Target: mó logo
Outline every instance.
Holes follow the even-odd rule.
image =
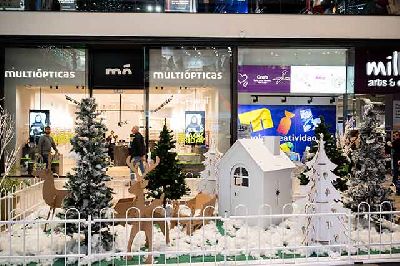
[[[366,63],[366,74],[369,76],[373,75],[376,76],[380,75],[385,76],[399,76],[400,62],[399,57],[398,59],[399,53],[400,52],[394,51],[392,55],[393,56],[388,56],[385,58],[389,61],[385,62],[379,61],[378,62],[374,61]]]
[[[132,75],[132,70],[130,68],[130,64],[124,64],[122,69],[118,68],[106,68],[105,73],[105,75]]]

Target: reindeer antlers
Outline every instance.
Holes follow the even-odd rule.
[[[136,177],[137,180],[141,180],[151,171],[155,168],[157,167],[160,162],[160,159],[157,155],[154,163],[144,163],[145,169],[144,173],[139,174],[138,168],[138,164],[133,162],[131,162],[131,156],[128,156],[127,161],[126,159],[127,164],[131,170],[135,173]]]

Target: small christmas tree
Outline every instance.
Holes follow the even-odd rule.
[[[159,199],[163,193],[164,195],[163,205],[166,206],[166,201],[169,200],[179,199],[188,192],[188,188],[185,182],[185,177],[178,163],[176,152],[171,151],[175,148],[175,141],[173,140],[172,131],[168,130],[166,125],[164,123],[163,129],[160,133],[160,140],[156,145],[152,155],[155,159],[157,155],[160,159],[159,165],[145,176],[145,179],[149,181],[147,186],[148,196]]]
[[[99,114],[96,110],[96,104],[94,98],[85,98],[78,105],[76,128],[75,129],[76,135],[71,139],[72,149],[79,157],[76,167],[73,174],[67,174],[68,180],[65,186],[70,192],[63,202],[63,208],[67,210],[75,207],[80,213],[80,219],[87,219],[89,215],[94,219],[99,218],[103,209],[111,207],[112,194],[112,190],[106,186],[105,182],[111,179],[106,173],[106,169],[109,164],[106,146],[106,142],[104,136],[107,130],[102,119],[98,118]],[[91,233],[96,234],[101,233],[103,247],[107,249],[112,245],[112,236],[109,231],[107,223],[97,223],[92,225]],[[79,232],[76,224],[67,224],[67,232],[70,234]],[[74,211],[68,211],[66,217],[68,219],[78,219],[78,214]],[[81,232],[85,234],[85,241],[88,241],[88,232],[87,225],[81,224]]]
[[[347,183],[350,170],[350,163],[348,159],[344,156],[343,152],[340,147],[337,146],[337,142],[335,136],[329,132],[330,126],[326,124],[323,116],[320,116],[321,122],[315,129],[315,136],[320,136],[320,134],[323,134],[325,146],[326,153],[328,157],[337,167],[332,171],[338,177],[333,183],[336,189],[338,189],[341,191],[345,191],[347,188],[346,182]],[[309,181],[308,177],[305,174],[305,172],[309,171],[309,168],[299,176],[301,186],[302,185],[307,185]],[[311,148],[309,152],[312,154],[316,153],[318,149],[318,141],[313,141],[311,144]]]
[[[309,178],[310,192],[308,196],[308,200],[312,205],[306,209],[306,213],[328,213],[343,212],[343,208],[339,205],[333,205],[333,203],[339,203],[341,200],[341,195],[337,189],[333,185],[333,183],[338,177],[332,172],[337,166],[330,161],[325,151],[325,142],[322,138],[324,137],[321,133],[318,148],[313,159],[306,164],[310,170],[304,174]],[[345,239],[346,224],[345,217],[329,215],[322,216],[311,216],[307,218],[307,224],[302,228],[305,236],[304,242],[310,244],[317,242],[334,244],[335,243],[344,243]]]
[[[215,142],[216,141],[212,140],[211,141],[210,149],[204,154],[205,158],[204,162],[203,163],[205,166],[205,170],[203,170],[200,174],[201,178],[203,178],[199,185],[199,191],[201,192],[205,192],[209,194],[216,194],[217,192],[217,177],[218,171],[217,167],[219,162],[222,157],[222,153],[219,152],[216,147]]]
[[[369,102],[364,107],[364,118],[365,122],[361,125],[359,134],[360,140],[359,149],[352,152],[352,161],[353,165],[352,170],[352,176],[349,183],[349,188],[344,198],[345,206],[354,211],[358,211],[358,207],[361,202],[366,202],[370,205],[371,211],[379,211],[379,205],[385,201],[391,201],[390,197],[392,193],[391,189],[384,186],[386,179],[385,172],[386,174],[384,152],[385,139],[383,130],[378,128],[377,115],[373,109],[373,105]]]

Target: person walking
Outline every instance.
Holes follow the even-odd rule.
[[[46,164],[46,168],[50,167],[49,166],[49,156],[51,152],[52,147],[57,154],[58,150],[55,143],[53,139],[50,135],[51,134],[51,130],[50,126],[46,126],[45,129],[45,134],[40,137],[38,143],[38,151],[41,156],[42,156],[43,162],[44,163]]]
[[[145,171],[144,163],[142,162],[146,159],[145,156],[146,153],[145,148],[144,139],[142,135],[140,134],[138,126],[133,126],[132,130],[130,131],[132,132],[130,140],[129,153],[131,157],[131,161],[133,160],[135,166],[138,162],[139,164],[139,168],[142,174],[143,175]],[[133,179],[133,175],[131,171],[131,179]]]

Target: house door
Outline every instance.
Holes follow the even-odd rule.
[[[248,203],[244,201],[243,195],[242,195],[244,191],[243,189],[248,189],[249,183],[249,175],[247,169],[243,166],[240,165],[233,167],[231,173],[231,211],[234,216],[235,212],[235,208],[239,205],[242,204],[246,205]]]

